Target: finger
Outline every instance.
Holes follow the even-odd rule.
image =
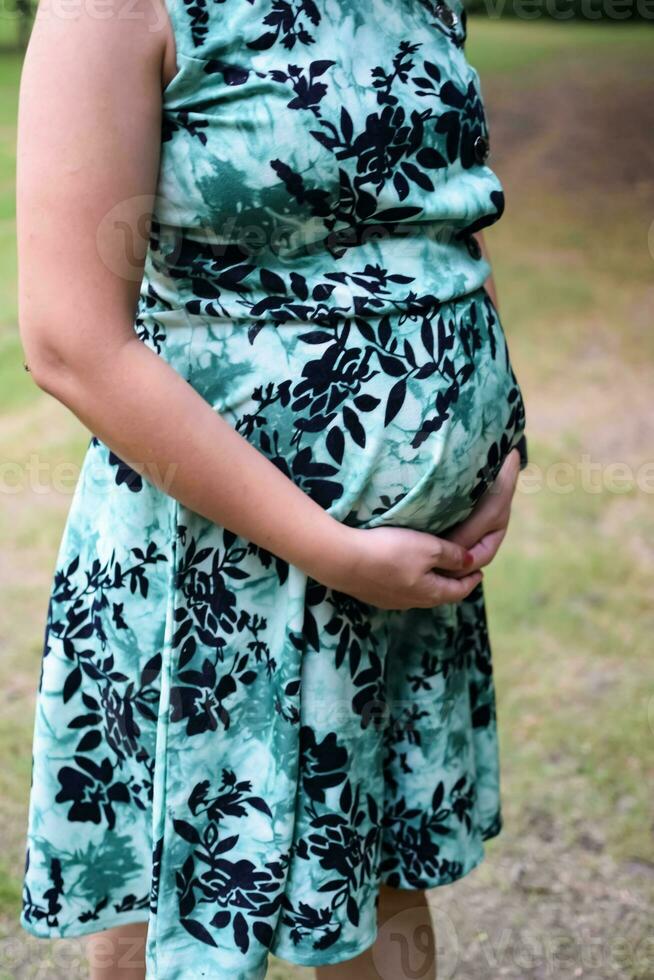
[[[500,475],[507,476],[510,481],[517,482],[520,471],[520,453],[517,447],[514,447],[507,455],[500,469]]]
[[[442,538],[436,538],[430,556],[433,563],[433,567],[440,569],[463,571],[470,568],[473,562],[473,557],[466,548],[459,544]]]
[[[479,522],[469,524],[466,522],[448,535],[448,540],[453,543],[468,550],[479,540],[488,529]]]
[[[490,533],[484,528],[481,533],[471,541],[470,546],[465,548],[467,556],[466,563],[463,567],[455,568],[447,568],[444,566],[437,566],[436,570],[449,577],[461,578],[465,575],[477,570],[488,563],[485,559],[490,549]],[[490,561],[490,555],[487,560]]]
[[[446,577],[433,572],[433,584],[434,588],[433,595],[435,605],[451,603],[460,601],[467,597],[482,580],[483,573],[478,570],[471,574],[467,574],[460,578]]]
[[[483,505],[479,504],[466,519],[455,526],[446,534],[446,539],[464,548],[469,549],[481,539],[491,529],[489,517],[487,513],[488,508],[485,499]]]
[[[460,579],[465,575],[485,567],[490,564],[498,552],[504,537],[504,532],[493,531],[487,534],[478,542],[470,548],[470,552],[473,556],[473,562],[468,570],[461,572],[449,572],[443,573]]]
[[[505,536],[505,530],[494,530],[483,536],[470,550],[473,556],[474,562],[470,569],[472,571],[487,566],[494,559],[497,554]]]

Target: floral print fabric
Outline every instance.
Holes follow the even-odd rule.
[[[264,550],[193,513],[136,473],[95,437],[91,438],[58,553],[48,613],[36,713],[22,925],[39,937],[75,935],[147,919],[148,980],[264,977],[268,952],[308,965],[346,960],[375,941],[378,883],[419,889],[452,882],[481,861],[484,842],[501,828],[494,687],[482,587],[463,602],[430,610],[382,611],[327,588]],[[430,2],[371,2],[356,9],[336,1],[228,0],[189,5],[169,0],[181,69],[165,91],[159,193],[135,325],[139,338],[169,363],[233,426],[338,520],[363,529],[388,524],[441,532],[468,514],[524,431],[524,408],[498,315],[482,284],[488,270],[470,234],[501,212],[501,188],[481,159],[487,134],[475,73],[464,59],[465,16]]]

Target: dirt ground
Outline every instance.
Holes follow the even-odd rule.
[[[627,191],[634,195],[633,204],[648,202],[654,219],[654,107],[651,72],[644,63],[630,64],[618,55],[612,62],[609,54],[600,73],[592,71],[586,58],[557,61],[555,71],[549,64],[541,64],[517,83],[511,73],[483,81],[484,96],[490,118],[493,162],[510,195],[513,189],[536,193],[551,189],[559,190],[578,204],[601,210],[604,200]]]

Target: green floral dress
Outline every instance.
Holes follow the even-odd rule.
[[[374,943],[379,883],[421,890],[460,879],[483,859],[483,842],[501,829],[494,689],[482,587],[464,601],[430,610],[387,612],[325,587],[286,562],[187,509],[133,470],[93,436],[76,489],[54,570],[37,698],[22,926],[38,937],[73,936],[146,920],[148,980],[257,980],[265,975],[268,951],[302,965],[337,963]],[[468,514],[512,448],[523,441],[525,412],[500,321],[483,284],[490,271],[472,234],[502,215],[502,186],[486,162],[490,146],[477,75],[464,56],[466,21],[461,7],[421,0],[167,0],[177,47],[178,73],[164,90],[158,194],[134,328],[142,342],[171,364],[228,422],[336,519],[359,528],[393,525],[442,532]]]

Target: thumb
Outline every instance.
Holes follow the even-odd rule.
[[[505,529],[491,531],[483,536],[478,542],[469,549],[473,557],[473,564],[471,567],[475,569],[483,567],[489,564],[495,557],[505,536]]]

